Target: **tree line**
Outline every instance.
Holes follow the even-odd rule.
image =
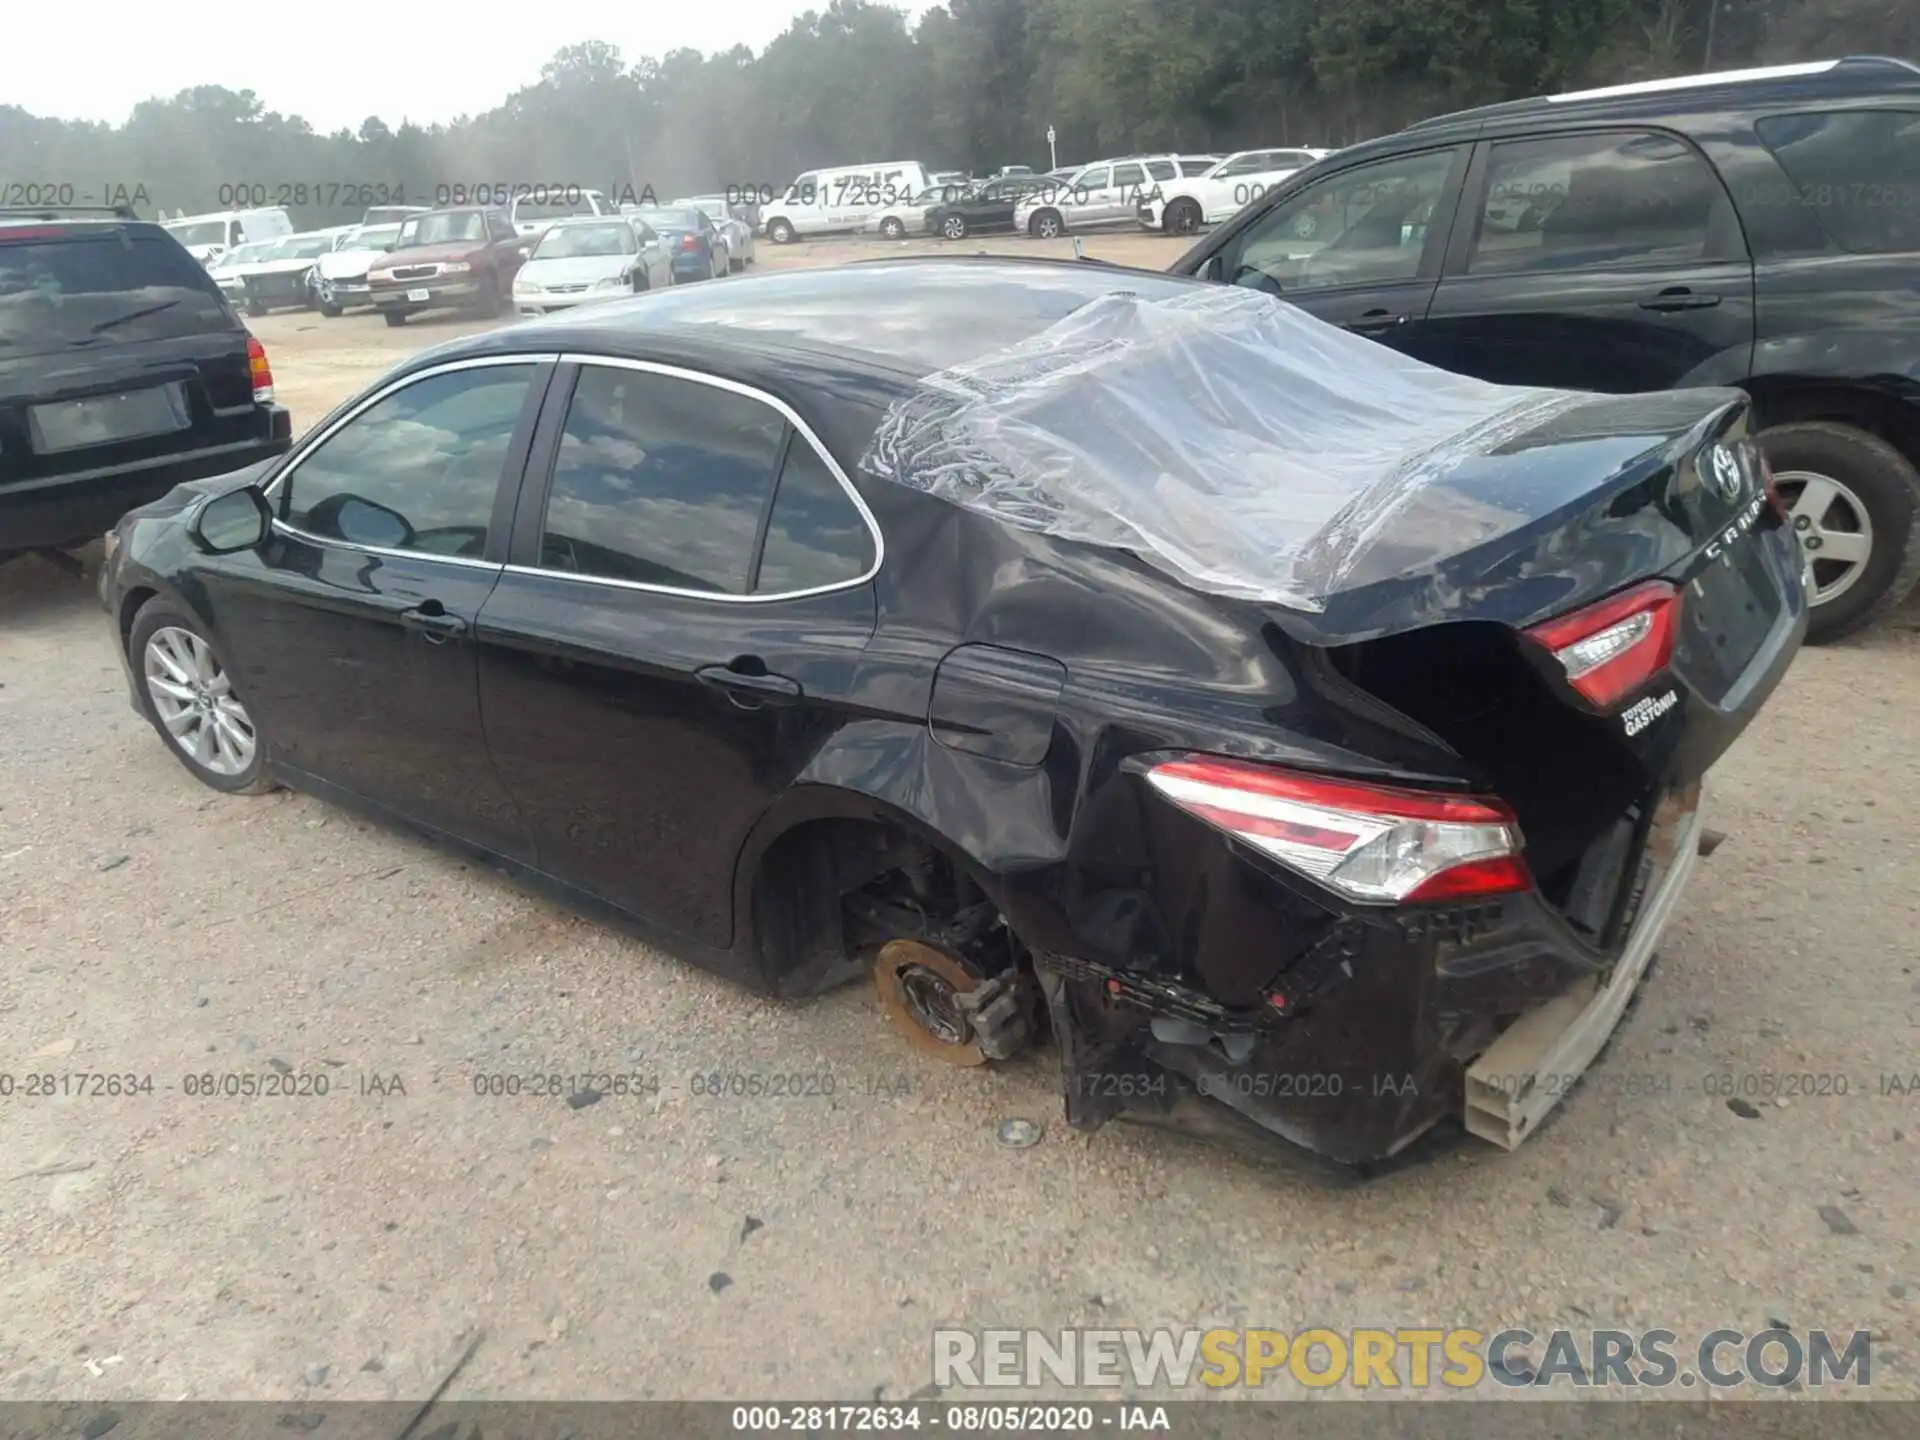
[[[1349,144],[1435,113],[1532,93],[1736,66],[1849,54],[1920,55],[1920,0],[948,0],[910,25],[904,12],[864,0],[836,0],[803,15],[758,54],[741,45],[714,55],[684,49],[629,62],[616,44],[590,40],[558,51],[533,83],[484,113],[426,126],[367,118],[357,129],[320,133],[302,118],[268,110],[253,90],[203,86],[137,103],[123,124],[54,120],[0,105],[0,204],[131,203],[144,215],[286,203],[301,228],[351,221],[373,202],[440,203],[490,187],[612,187],[639,201],[737,187],[776,188],[803,170],[826,164],[913,157],[937,169],[977,170],[1015,162],[1043,168],[1125,151]]]

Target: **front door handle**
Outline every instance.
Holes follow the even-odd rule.
[[[1394,314],[1380,307],[1363,312],[1349,327],[1357,333],[1366,334],[1378,333],[1388,329],[1408,323],[1409,317],[1406,313]]]
[[[429,643],[442,644],[465,635],[468,629],[467,622],[458,616],[447,613],[440,602],[430,600],[417,607],[400,612],[399,619],[404,628],[418,633]]]
[[[694,675],[701,683],[726,693],[730,701],[741,708],[756,709],[764,705],[783,705],[796,703],[803,695],[799,682],[784,676],[735,668],[740,662],[736,661],[733,665],[712,665],[697,670]]]
[[[1695,293],[1685,286],[1672,286],[1638,301],[1640,308],[1660,312],[1676,312],[1685,310],[1714,307],[1721,303],[1721,297],[1717,294]]]

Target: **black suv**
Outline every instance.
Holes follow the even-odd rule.
[[[1752,393],[1765,451],[1810,563],[1811,640],[1831,640],[1893,609],[1920,577],[1920,72],[1902,60],[1866,56],[1527,99],[1441,117],[1341,152],[1303,171],[1215,231],[1171,267],[1176,272],[1262,289],[1427,362],[1490,381],[1620,393],[1692,385],[1737,385]]]
[[[267,357],[205,270],[159,225],[137,220],[130,211],[26,211],[0,209],[0,560],[35,549],[55,556],[110,529],[125,511],[161,496],[179,482],[232,471],[285,452],[291,443],[291,415],[275,403]]]

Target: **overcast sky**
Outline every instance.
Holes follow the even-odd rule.
[[[557,3],[450,4],[318,3],[284,6],[165,5],[146,0],[98,0],[77,13],[58,5],[23,3],[10,6],[5,47],[14,59],[0,85],[0,104],[16,104],[37,115],[123,122],[136,102],[204,83],[254,91],[267,109],[302,116],[321,132],[357,127],[370,114],[396,125],[405,118],[423,124],[489,109],[522,85],[532,84],[556,49],[595,39],[616,45],[627,62],[685,47],[711,52],[745,43],[758,53],[801,12],[826,8],[823,0],[561,0]],[[891,0],[917,17],[933,0]]]

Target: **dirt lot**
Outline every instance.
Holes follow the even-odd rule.
[[[1473,1148],[1355,1193],[1330,1193],[1204,1148],[1116,1125],[1087,1140],[1064,1128],[1051,1064],[1039,1058],[992,1072],[931,1070],[886,1028],[863,989],[797,1007],[757,1000],[420,844],[298,795],[224,799],[195,785],[129,708],[92,589],[31,560],[0,572],[0,1071],[151,1075],[153,1094],[0,1098],[0,1397],[395,1397],[427,1394],[470,1334],[485,1332],[452,1397],[905,1397],[928,1382],[933,1327],[1453,1325],[1645,1329],[1872,1328],[1876,1395],[1915,1395],[1920,1097],[1886,1093],[1881,1076],[1920,1072],[1920,768],[1913,759],[1920,649],[1913,613],[1848,646],[1804,653],[1759,724],[1719,768],[1712,820],[1732,836],[1702,867],[1642,996],[1585,1092],[1515,1155]],[[406,352],[460,327],[280,315],[256,322],[298,424],[309,423]],[[659,1093],[590,1104],[477,1095],[475,1076],[611,1069],[658,1075]],[[327,1096],[217,1100],[187,1095],[186,1076],[272,1069],[327,1076]],[[833,1076],[832,1098],[714,1099],[695,1095],[689,1077],[714,1070]],[[846,259],[854,245],[762,246],[762,268]],[[1113,258],[1163,264],[1178,244],[1136,238],[1088,247]],[[1036,1149],[1000,1148],[994,1126],[1017,1115],[1046,1125]],[[1769,1077],[1806,1075],[1827,1093],[1774,1101]],[[1629,1093],[1634,1076],[1665,1077],[1665,1094]],[[1755,1094],[1744,1116],[1714,1086]]]

